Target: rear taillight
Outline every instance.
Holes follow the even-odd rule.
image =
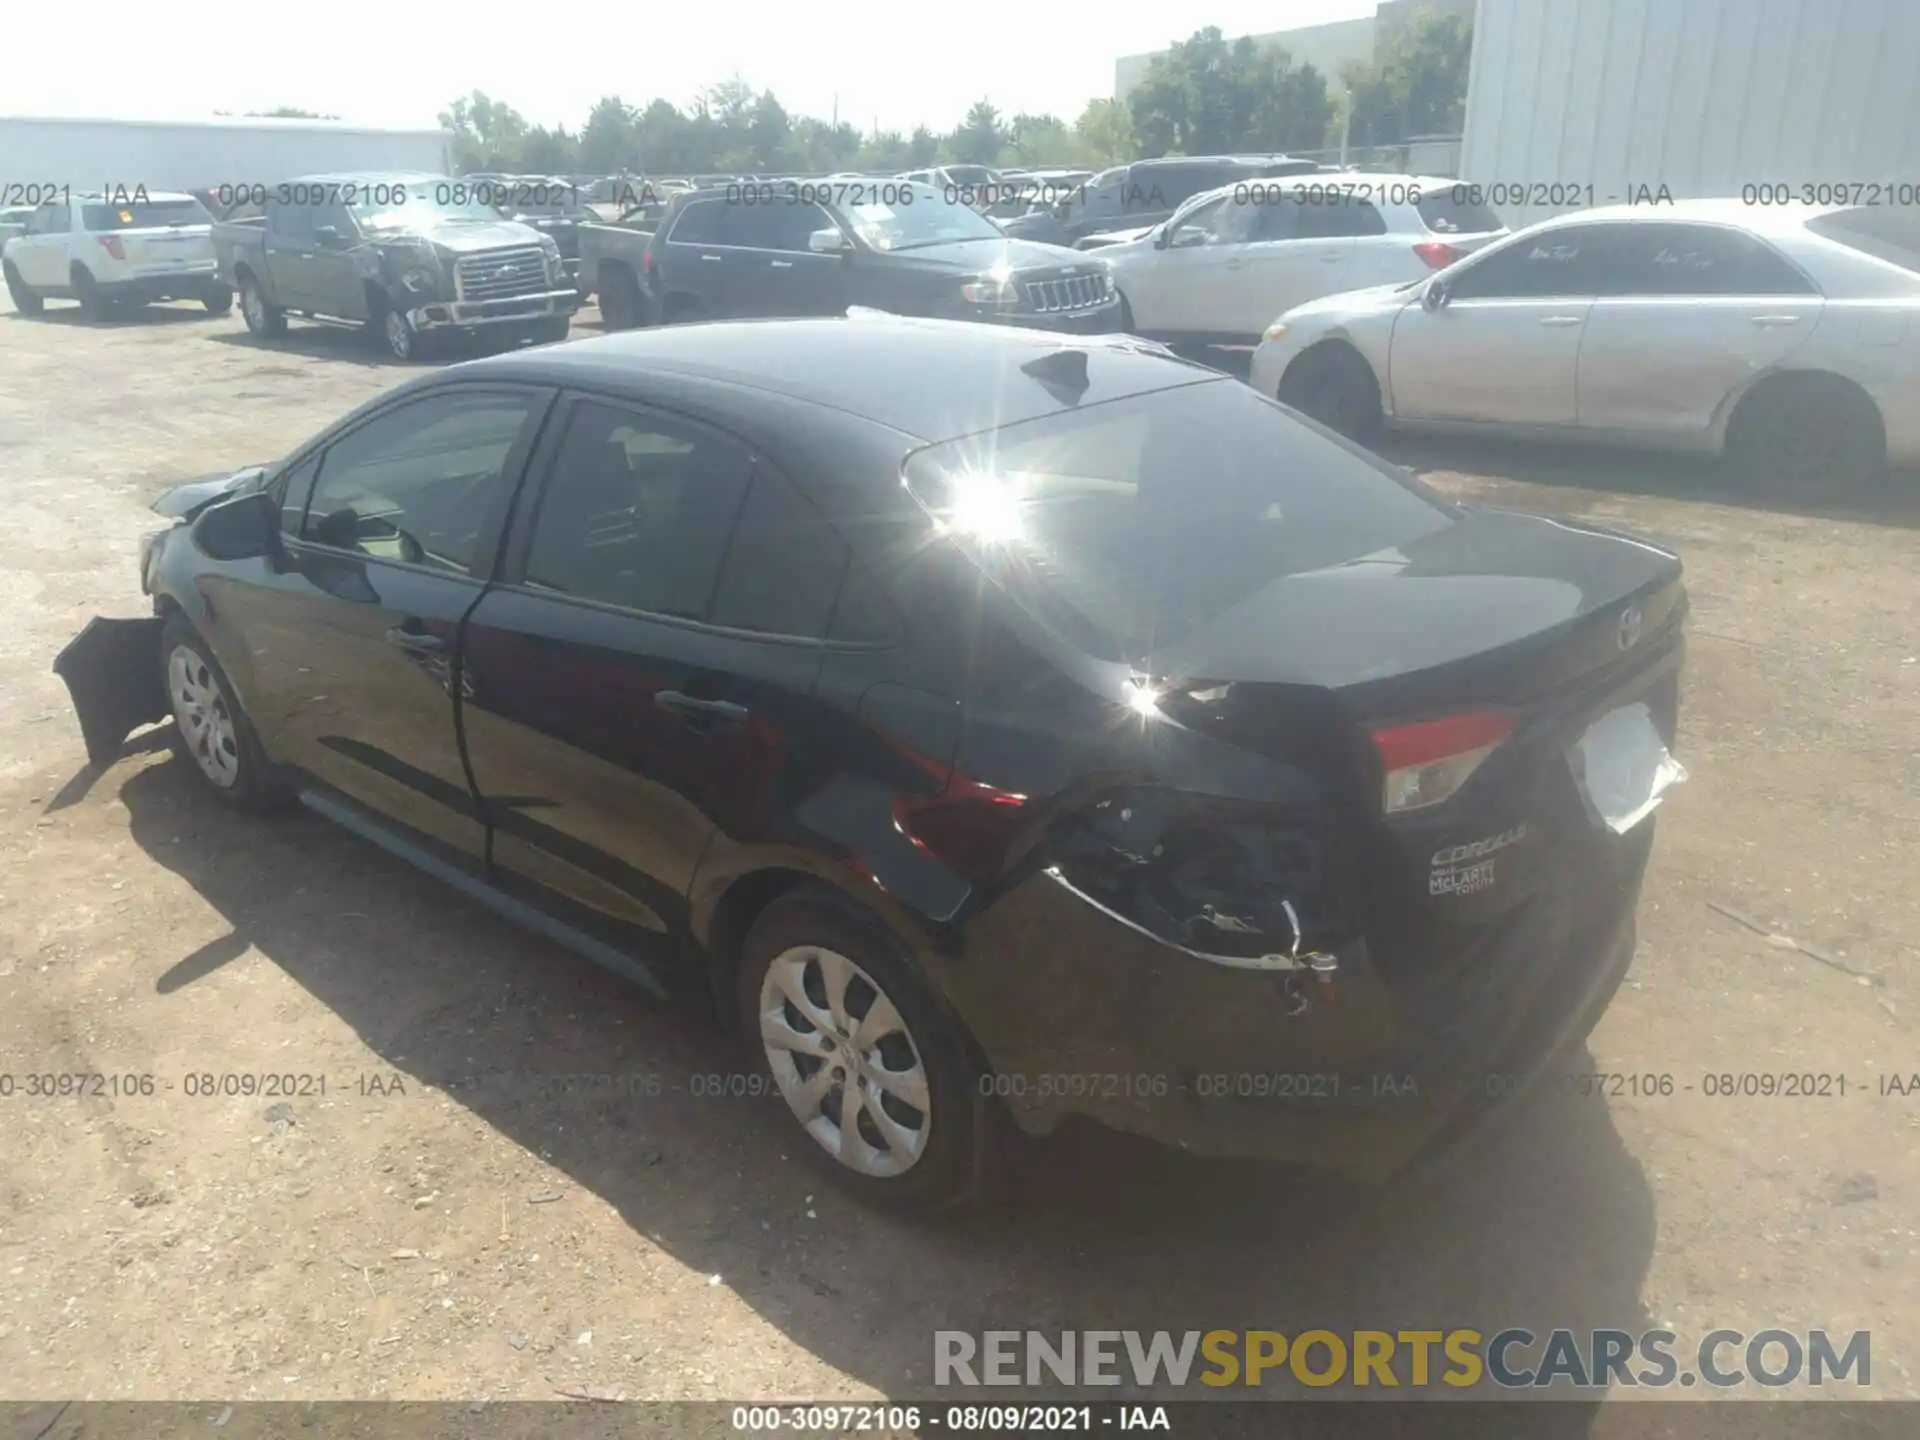
[[[102,248],[114,259],[124,261],[126,257],[123,246],[119,237],[115,235],[104,235],[97,237]]]
[[[1413,247],[1416,254],[1430,269],[1438,270],[1443,269],[1463,258],[1467,252],[1455,246],[1442,242],[1422,242]]]
[[[641,253],[641,266],[644,271],[651,272],[654,265],[654,259],[650,246]]]
[[[1494,749],[1511,733],[1514,723],[1510,717],[1493,712],[1475,711],[1428,721],[1372,729],[1371,736],[1383,767],[1382,802],[1386,814],[1403,814],[1445,802],[1460,789]]]

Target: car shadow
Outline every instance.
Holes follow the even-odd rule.
[[[96,330],[148,327],[180,326],[225,320],[229,316],[212,314],[197,301],[159,302],[143,305],[118,304],[99,320],[89,320],[76,302],[47,299],[40,315],[27,315],[15,310],[5,311],[5,318],[16,322]]]
[[[144,764],[119,786],[134,842],[223,916],[229,932],[178,957],[155,983],[156,1006],[253,949],[349,1025],[384,1067],[444,1092],[474,1117],[611,1204],[635,1232],[693,1271],[719,1276],[766,1321],[823,1362],[890,1396],[1007,1399],[1007,1393],[932,1389],[935,1330],[1377,1329],[1648,1328],[1638,1293],[1655,1241],[1653,1193],[1600,1102],[1532,1101],[1444,1184],[1414,1178],[1371,1194],[1278,1165],[1201,1160],[1092,1128],[1005,1148],[983,1204],[924,1221],[871,1211],[841,1196],[802,1154],[808,1144],[777,1099],[720,1098],[739,1052],[612,975],[513,928],[397,860],[301,811],[265,820],[234,816],[203,795],[178,761]],[[538,1075],[660,1077],[572,1103],[541,1093]]]
[[[411,371],[478,358],[527,345],[527,341],[507,341],[481,337],[470,340],[437,339],[411,361],[399,361],[358,326],[305,323],[293,319],[282,336],[264,340],[243,329],[227,331],[207,337],[218,343],[266,353],[290,354],[375,368]]]
[[[1723,504],[1809,518],[1848,521],[1920,529],[1920,472],[1894,470],[1875,489],[1850,496],[1825,496],[1809,493],[1757,493],[1744,487],[1719,461],[1707,457],[1634,451],[1610,447],[1554,445],[1546,442],[1469,437],[1390,435],[1373,443],[1376,453],[1424,478],[1442,471],[1517,481],[1553,490],[1678,499]],[[1577,507],[1585,498],[1570,494],[1567,499]]]

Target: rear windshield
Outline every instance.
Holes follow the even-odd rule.
[[[1874,207],[1857,207],[1820,216],[1809,221],[1808,228],[1828,239],[1920,275],[1920,214],[1910,210]]]
[[[86,203],[83,208],[83,225],[90,232],[152,228],[178,225],[212,224],[212,214],[198,200],[187,198],[178,200],[144,201],[125,203]]]
[[[1447,235],[1488,233],[1502,229],[1502,223],[1496,211],[1488,205],[1457,198],[1454,186],[1428,190],[1417,203],[1416,207],[1423,223],[1430,232]]]
[[[1451,523],[1448,510],[1390,467],[1326,436],[1235,380],[1190,385],[1070,411],[933,447],[911,458],[905,474],[912,493],[991,577],[1049,629],[1098,657],[1137,662],[1197,631],[1276,579],[1347,562],[1412,542]]]

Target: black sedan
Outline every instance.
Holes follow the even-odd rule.
[[[420,378],[364,406],[279,462],[173,494],[141,560],[151,619],[94,622],[58,660],[99,758],[141,721],[172,716],[188,771],[213,797],[247,810],[294,798],[497,908],[739,1032],[822,1158],[868,1196],[937,1203],[965,1190],[987,1116],[1041,1135],[1078,1116],[1202,1151],[1290,1158],[1376,1178],[1449,1141],[1588,1032],[1627,968],[1654,807],[1683,772],[1671,756],[1686,604],[1678,560],[1658,547],[1562,521],[1466,509],[1245,386],[1133,340],[869,315],[644,331],[479,360]]]

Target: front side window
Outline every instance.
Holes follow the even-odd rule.
[[[752,468],[751,456],[733,441],[635,409],[598,402],[576,404],[538,508],[524,571],[528,584],[632,610],[696,620],[707,619],[720,569]]]
[[[1256,237],[1263,207],[1235,199],[1229,195],[1198,206],[1186,214],[1169,232],[1168,248],[1186,248],[1196,246],[1227,246],[1247,243]]]
[[[422,397],[385,412],[327,447],[300,532],[302,540],[367,556],[465,573],[475,568],[480,528],[506,477],[506,466],[536,404],[533,397],[503,391],[462,391]]]
[[[880,201],[835,207],[865,243],[877,251],[892,252],[974,240],[999,240],[1005,237],[997,225],[957,199],[949,200],[945,190],[913,185],[910,200],[904,195],[893,196],[893,204]]]
[[[728,246],[785,252],[809,253],[811,236],[816,231],[836,228],[833,221],[818,204],[777,196],[766,203],[726,206],[721,242]]]
[[[1599,295],[1606,286],[1610,268],[1608,252],[1614,225],[1568,225],[1520,237],[1460,271],[1449,287],[1453,299],[1585,298]]]

